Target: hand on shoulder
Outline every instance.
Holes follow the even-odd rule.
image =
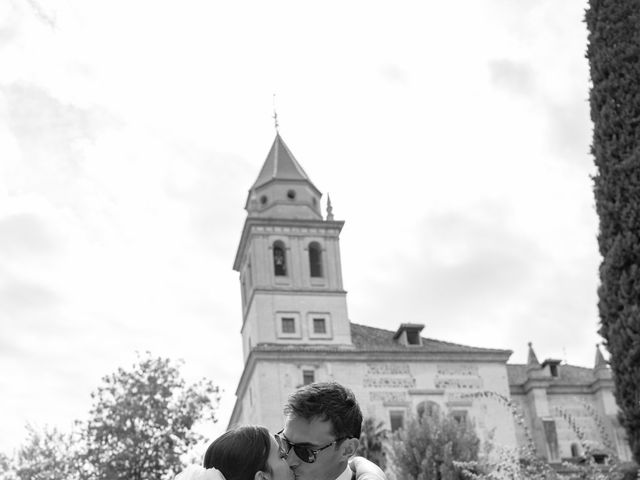
[[[356,480],[386,480],[386,476],[382,469],[364,457],[356,456],[349,459],[349,466],[356,475]]]

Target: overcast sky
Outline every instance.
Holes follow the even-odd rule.
[[[577,365],[592,366],[597,342],[597,219],[592,192],[586,49],[585,0],[335,1],[262,1],[242,2],[138,0],[0,0],[0,413],[0,451],[14,448],[25,435],[24,424],[68,426],[74,418],[86,418],[91,394],[102,376],[133,362],[137,350],[184,360],[187,379],[207,376],[224,388],[218,431],[226,427],[242,365],[240,290],[232,264],[245,217],[244,202],[273,141],[273,92],[283,138],[317,187],[332,198],[335,217],[346,221],[341,237],[343,271],[351,321],[393,330],[402,322],[425,323],[424,336],[463,344],[514,350],[511,363],[525,362],[528,340],[533,342],[539,358],[556,357]]]

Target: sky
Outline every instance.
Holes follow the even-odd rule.
[[[0,412],[0,452],[13,450],[26,435],[25,423],[69,429],[73,419],[85,419],[101,377],[134,362],[138,351],[185,361],[182,370],[189,382],[207,376],[224,390],[216,424],[206,431],[212,437],[226,428],[242,366],[240,287],[232,266],[246,212],[243,206],[275,136],[273,111],[276,106],[283,139],[324,197],[331,196],[335,218],[346,222],[341,235],[342,265],[350,318],[353,322],[396,331],[400,323],[424,323],[423,336],[467,345],[514,350],[510,362],[525,363],[530,340],[540,360],[551,357],[591,368],[597,343],[598,223],[592,192],[593,161],[590,155],[589,76],[586,52],[585,0],[333,1],[318,3],[296,1],[112,0],[0,0]]]

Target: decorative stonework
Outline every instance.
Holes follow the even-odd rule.
[[[366,365],[366,375],[406,375],[411,376],[410,368],[408,363],[370,363]]]
[[[409,363],[400,363],[390,362],[388,363],[367,363],[366,366],[365,376],[363,378],[363,386],[366,388],[380,389],[397,388],[405,390],[416,387],[416,380],[411,374]]]
[[[465,377],[468,376],[479,376],[478,366],[471,364],[437,364],[437,375],[442,376],[452,376],[456,377],[461,376]]]
[[[406,391],[377,391],[375,392],[369,392],[369,400],[372,402],[394,403],[399,402],[405,402],[410,401]]]
[[[367,388],[402,388],[406,389],[415,387],[416,383],[415,378],[405,378],[383,377],[378,378],[363,378],[363,386]]]
[[[479,390],[483,388],[483,380],[479,373],[478,366],[471,364],[438,364],[436,369],[437,373],[434,382],[435,388],[449,390],[461,390],[467,392],[473,390]]]

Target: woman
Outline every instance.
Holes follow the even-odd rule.
[[[204,456],[203,467],[192,465],[177,476],[175,480],[294,480],[293,473],[285,460],[286,454],[279,447],[274,437],[266,428],[259,426],[243,426],[226,432],[211,443]],[[375,465],[361,457],[355,457],[351,467],[356,470],[356,480],[386,480],[383,472]]]
[[[177,476],[175,480],[293,480],[293,474],[280,451],[275,439],[266,428],[259,426],[243,426],[236,429],[228,431],[213,441],[206,451],[203,464],[204,468],[193,465]]]

